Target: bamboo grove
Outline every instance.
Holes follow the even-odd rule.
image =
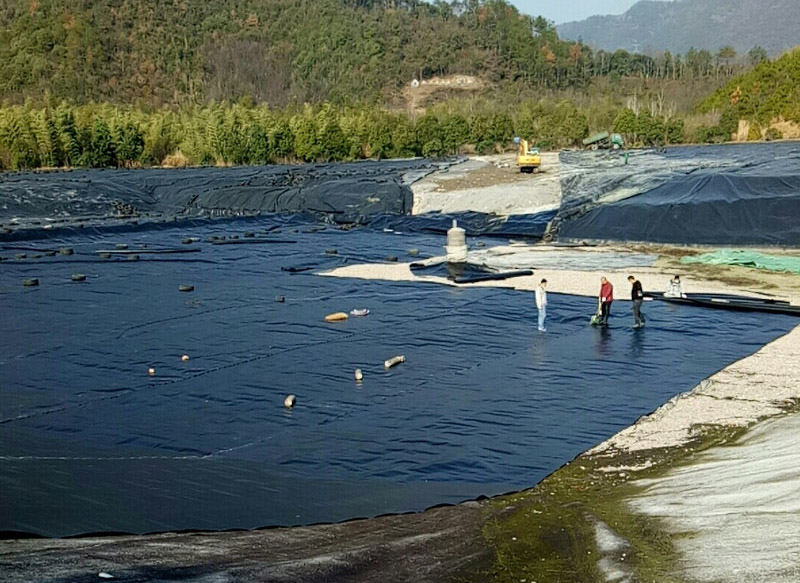
[[[535,136],[535,142],[546,148],[576,146],[590,132],[586,116],[569,101],[523,103],[513,117],[501,111],[460,112],[453,102],[415,118],[374,107],[338,108],[328,103],[313,107],[308,105],[296,110],[272,110],[267,107],[225,103],[179,110],[165,108],[151,112],[108,105],[75,106],[63,103],[52,108],[20,106],[0,109],[0,169],[9,170],[68,167],[138,167],[154,165],[244,165],[286,162],[336,161],[420,156],[434,157],[467,151],[496,152],[512,146],[515,135]],[[623,109],[618,115],[620,125],[649,143],[664,144],[682,142],[682,122],[677,118],[667,121],[644,112],[638,115]]]

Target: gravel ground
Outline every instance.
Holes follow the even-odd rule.
[[[503,215],[512,214],[533,214],[557,208],[561,197],[558,158],[558,153],[542,153],[542,169],[534,174],[521,173],[515,165],[515,155],[509,155],[473,158],[462,164],[451,167],[446,171],[435,173],[412,185],[414,196],[413,215],[436,211],[449,212],[473,211]]]

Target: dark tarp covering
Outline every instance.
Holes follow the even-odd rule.
[[[434,212],[413,216],[381,215],[370,218],[369,225],[374,228],[381,228],[407,232],[424,232],[445,234],[451,227],[453,220],[457,220],[459,227],[464,228],[467,236],[479,236],[521,237],[538,239],[542,237],[550,220],[554,217],[556,211],[546,211],[541,213],[533,214],[510,215],[506,216],[476,212],[450,213],[440,213]]]
[[[457,262],[437,261],[433,262],[411,263],[409,267],[415,275],[433,275],[444,277],[457,283],[472,283],[482,281],[501,280],[523,276],[532,275],[533,271],[529,269],[523,269],[508,271],[501,271],[484,264],[479,264],[467,262]]]
[[[800,316],[800,306],[792,305],[788,301],[769,298],[756,298],[731,294],[695,293],[683,294],[679,296],[669,296],[659,292],[645,292],[645,297],[649,297],[655,300],[719,309],[778,313],[796,316]]]
[[[0,398],[0,529],[59,535],[104,531],[144,532],[177,529],[218,529],[312,523],[412,510],[531,486],[567,461],[709,375],[791,329],[797,318],[701,309],[658,302],[645,304],[648,328],[634,332],[627,302],[614,304],[609,330],[587,325],[596,299],[550,294],[546,334],[537,333],[533,294],[504,289],[342,279],[315,275],[320,268],[400,256],[413,247],[423,256],[441,252],[443,237],[326,228],[294,218],[281,223],[265,218],[117,234],[88,234],[34,244],[74,248],[75,254],[0,262],[0,362],[3,384]],[[96,251],[125,243],[128,249],[179,249],[183,238],[195,238],[199,253],[141,255],[138,261],[99,258]],[[211,237],[242,237],[245,229],[274,244],[212,245]],[[328,325],[323,320],[327,313],[365,308],[371,314]],[[387,371],[383,361],[401,353],[407,361]],[[292,411],[282,407],[288,393],[298,398]],[[22,287],[23,278],[39,278],[39,288]],[[361,384],[352,379],[357,367],[365,373]],[[177,291],[182,283],[195,286],[191,294]],[[70,281],[75,272],[87,275],[84,283]]]
[[[632,151],[627,165],[619,153],[599,152],[564,152],[561,156],[563,201],[551,228],[551,234],[568,239],[614,240],[687,244],[800,245],[800,143],[780,143],[679,147],[662,150]]]
[[[91,170],[64,172],[0,174],[0,243],[71,235],[77,232],[92,234],[161,229],[164,223],[198,224],[210,217],[242,217],[274,213],[302,213],[314,219],[336,224],[369,224],[375,228],[399,231],[445,233],[455,217],[470,236],[485,235],[541,238],[555,212],[507,216],[470,212],[454,214],[432,213],[412,217],[412,195],[409,185],[435,170],[459,163],[460,158],[439,161],[407,160],[316,165],[219,168],[118,170]]]
[[[0,174],[0,222],[16,217],[46,219],[105,218],[123,215],[144,215],[187,216],[265,212],[307,212],[327,216],[339,222],[358,222],[360,218],[381,213],[410,214],[413,200],[409,184],[434,170],[456,163],[458,159],[441,161],[409,160],[292,166],[279,165],[255,167],[124,170],[82,170],[69,172],[19,173]]]
[[[429,213],[422,215],[377,214],[359,217],[359,224],[377,230],[401,233],[429,233],[445,235],[455,219],[470,237],[508,237],[540,240],[556,211],[547,211],[539,214],[504,216],[474,212],[446,214],[442,213]],[[42,228],[40,220],[37,225],[28,224],[25,228],[15,228],[6,233],[0,232],[0,245],[11,246],[23,241],[46,240],[75,236],[95,236],[180,228],[191,228],[203,225],[218,225],[228,219],[246,228],[251,220],[259,221],[259,216],[239,216],[210,218],[197,217],[168,220],[115,220],[107,218],[73,224],[61,223]],[[319,214],[305,213],[275,213],[270,215],[275,221],[284,222],[297,220],[316,221],[320,219]],[[321,225],[337,226],[335,222],[323,221]],[[344,224],[345,229],[353,225]]]

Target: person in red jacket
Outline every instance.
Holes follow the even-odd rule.
[[[601,287],[599,296],[600,308],[600,316],[598,324],[603,325],[608,325],[608,320],[610,312],[610,308],[613,301],[613,286],[605,277],[601,277]]]

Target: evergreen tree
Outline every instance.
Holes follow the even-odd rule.
[[[514,126],[513,119],[505,112],[494,112],[490,118],[490,129],[487,135],[490,140],[500,145],[504,145],[511,141],[514,135]]]
[[[393,132],[395,125],[387,115],[381,115],[372,123],[369,132],[368,140],[370,157],[378,159],[388,158],[392,156],[395,148]]]
[[[269,136],[266,129],[254,121],[248,125],[247,132],[247,163],[252,164],[266,164],[273,161],[270,150]]]
[[[42,166],[49,167],[58,167],[63,165],[64,161],[63,152],[58,137],[58,133],[55,123],[51,117],[49,111],[46,107],[38,112],[34,111],[29,114],[33,117],[33,130],[39,155],[39,162]]]
[[[144,148],[141,158],[146,164],[158,165],[162,164],[165,158],[176,151],[179,141],[173,133],[172,123],[167,114],[161,112],[154,115],[144,136]]]
[[[117,128],[116,133],[116,149],[117,163],[122,166],[131,167],[139,163],[144,149],[144,137],[140,129],[132,123],[128,123]]]
[[[441,130],[439,120],[432,114],[428,114],[418,119],[415,125],[415,150],[424,156],[427,156],[426,151],[435,152],[435,156],[440,155],[443,150],[441,139]]]
[[[754,46],[748,53],[748,60],[751,66],[755,66],[763,62],[768,60],[768,56],[766,50],[759,46]]]
[[[670,144],[680,144],[684,142],[684,121],[679,118],[673,118],[666,122],[666,141]]]
[[[440,123],[441,136],[440,141],[445,152],[453,154],[458,154],[460,147],[466,143],[469,138],[470,132],[470,128],[468,122],[459,114],[453,113],[443,118]]]
[[[290,125],[285,119],[278,119],[269,131],[269,140],[270,150],[278,161],[288,159],[294,152],[294,144],[295,138]]]
[[[631,143],[635,142],[636,138],[637,122],[637,115],[631,110],[626,108],[619,112],[614,122],[613,128],[615,132],[620,133],[624,138],[626,142]]]
[[[420,154],[415,148],[416,143],[416,139],[413,122],[404,116],[394,116],[390,123],[392,130],[392,148],[391,155],[394,157],[408,157]]]
[[[292,117],[290,122],[293,136],[294,136],[294,152],[297,157],[308,162],[316,160],[320,153],[317,140],[317,130],[314,119],[310,111],[307,110],[305,114],[298,114]]]
[[[317,141],[316,148],[318,157],[325,161],[343,160],[347,157],[350,151],[350,146],[338,122],[338,118],[336,112],[330,105],[326,104],[319,113],[315,124],[318,129],[317,134]]]
[[[25,113],[19,107],[5,113],[0,132],[0,142],[4,143],[5,156],[8,160],[3,163],[13,170],[19,170],[37,168],[40,164],[37,145],[29,124],[25,117]]]
[[[90,149],[88,155],[88,161],[90,166],[95,167],[110,167],[116,165],[116,147],[109,127],[103,119],[97,118],[92,125],[91,132]]]
[[[439,138],[433,138],[424,143],[422,147],[422,155],[427,158],[434,158],[438,157],[442,155],[444,151],[444,146]]]

